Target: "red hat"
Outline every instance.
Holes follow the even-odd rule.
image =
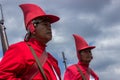
[[[59,17],[58,17],[54,15],[49,15],[44,12],[40,7],[34,4],[22,4],[18,6],[22,7],[21,8],[23,12],[24,16],[24,20],[26,28],[27,29],[32,20],[33,20],[38,17],[46,17],[50,19],[50,23],[53,23],[59,20]]]
[[[85,40],[80,36],[76,34],[73,34],[75,40],[76,48],[77,52],[85,49],[92,49],[96,47],[94,46],[89,46]]]

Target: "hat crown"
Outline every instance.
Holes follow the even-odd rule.
[[[73,34],[75,41],[77,51],[80,50],[81,50],[86,47],[88,46],[87,42],[80,36],[76,34]]]
[[[36,18],[40,16],[46,15],[46,14],[41,8],[34,4],[21,4],[20,7],[22,9],[24,16],[24,20],[26,28],[28,24],[28,23],[35,18]]]
[[[84,38],[76,34],[73,34],[75,40],[76,48],[77,52],[78,51],[86,49],[92,49],[96,47],[94,46],[89,46],[88,44],[84,39]]]

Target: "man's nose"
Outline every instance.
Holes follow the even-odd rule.
[[[51,25],[49,24],[46,25],[47,29],[51,29]]]

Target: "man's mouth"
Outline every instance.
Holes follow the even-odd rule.
[[[48,35],[52,35],[52,33],[51,32],[47,32]]]

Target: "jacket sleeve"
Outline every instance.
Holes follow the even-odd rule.
[[[14,46],[10,46],[8,50],[7,50],[0,63],[0,80],[22,80],[19,78],[17,78],[18,74],[20,74],[21,71],[23,71],[25,65],[23,64],[24,60],[22,58],[22,54],[20,53],[22,53],[18,47]]]

